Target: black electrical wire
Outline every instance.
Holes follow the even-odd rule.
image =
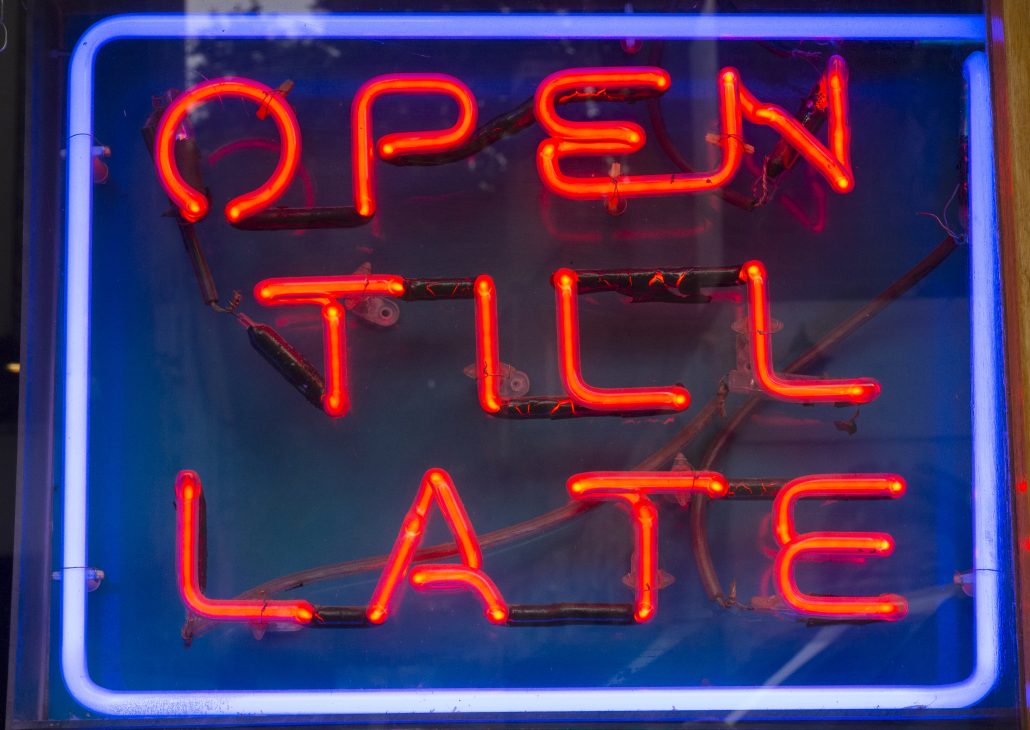
[[[232,226],[238,230],[257,231],[338,229],[360,227],[371,221],[372,217],[362,215],[352,206],[317,206],[313,207],[277,207],[269,208],[239,221],[230,222]]]

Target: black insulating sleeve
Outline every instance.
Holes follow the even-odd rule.
[[[208,561],[207,520],[207,513],[205,493],[201,490],[198,502],[197,559],[197,564],[198,583],[201,593],[205,591],[207,586],[206,582]]]
[[[400,299],[408,301],[444,300],[455,299],[472,299],[474,294],[473,286],[475,280],[468,278],[451,279],[447,278],[432,279],[410,278],[404,278],[404,293]]]
[[[366,606],[315,606],[315,615],[309,626],[315,628],[362,628],[372,626],[366,617]]]
[[[505,403],[498,412],[494,413],[496,417],[512,419],[544,419],[559,420],[583,417],[644,417],[669,412],[665,410],[643,411],[601,411],[575,405],[568,397],[550,396],[512,398]]]
[[[634,606],[630,604],[569,603],[531,604],[509,605],[507,625],[515,627],[524,626],[542,626],[576,624],[634,624]]]
[[[269,363],[314,406],[321,409],[325,387],[322,375],[308,362],[280,335],[270,326],[258,322],[247,327],[247,333],[251,344],[262,356]]]
[[[611,291],[629,297],[635,302],[657,302],[702,303],[710,301],[710,297],[702,293],[702,288],[721,288],[741,285],[740,266],[724,267],[671,267],[656,269],[634,270],[588,270],[576,271],[578,281],[577,288],[579,294],[585,294]]]
[[[467,142],[460,146],[444,152],[432,154],[418,154],[402,155],[385,161],[396,166],[433,166],[455,162],[468,158],[500,140],[513,135],[535,124],[536,120],[533,108],[533,99],[530,98],[514,109],[490,120],[475,130]]]
[[[476,129],[463,145],[440,153],[400,155],[384,161],[396,166],[433,166],[452,163],[468,158],[499,141],[527,129],[536,123],[534,99],[530,98],[514,109],[496,116]],[[633,102],[660,96],[664,91],[649,89],[626,88],[622,89],[599,89],[592,91],[571,91],[555,99],[557,105],[583,101],[620,101]]]
[[[231,224],[235,229],[253,231],[303,230],[316,229],[332,229],[360,227],[371,221],[372,217],[359,214],[353,206],[320,206],[322,207],[300,208],[281,207],[271,208]]]

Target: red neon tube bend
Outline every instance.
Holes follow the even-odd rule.
[[[403,278],[395,275],[341,275],[343,276],[278,278],[264,280],[255,285],[254,294],[257,301],[266,306],[293,305],[320,305],[323,324],[323,351],[325,387],[322,403],[325,412],[332,417],[342,417],[349,411],[350,405],[347,377],[347,358],[345,308],[339,303],[339,299],[384,296],[398,297],[404,295],[405,287]]]
[[[574,475],[567,480],[567,489],[571,497],[577,500],[616,499],[628,506],[634,529],[635,563],[635,597],[634,618],[639,623],[647,622],[655,615],[657,608],[656,595],[658,584],[658,514],[654,503],[647,498],[646,494],[681,494],[704,493],[713,498],[723,497],[729,490],[725,477],[715,472],[587,472]]]
[[[896,474],[823,474],[806,476],[788,482],[776,495],[772,512],[775,536],[781,547],[776,558],[773,573],[778,592],[785,603],[804,615],[828,618],[855,618],[871,620],[898,620],[907,614],[908,603],[902,596],[891,594],[875,596],[817,596],[805,593],[798,588],[794,574],[794,566],[797,561],[846,557],[884,557],[893,553],[894,545],[891,535],[878,532],[813,532],[800,534],[796,531],[793,511],[797,501],[804,498],[835,499],[898,499],[906,490],[905,480]]]
[[[656,494],[674,494],[703,493],[713,499],[724,497],[728,492],[728,482],[721,473],[709,471],[674,472],[666,471],[651,472],[645,471],[631,471],[621,472],[609,471],[607,472],[585,472],[576,474],[567,481],[567,489],[574,498],[596,498],[623,493]]]
[[[406,574],[424,533],[432,504],[436,503],[455,538],[462,567],[474,572],[480,571],[482,564],[481,550],[471,522],[449,474],[444,469],[430,469],[424,476],[411,507],[402,522],[401,528],[366,609],[366,616],[371,623],[380,624],[390,616],[392,598]],[[482,590],[486,585],[470,572],[460,574],[449,574],[445,581],[464,582],[487,600]],[[433,580],[431,575],[422,582]]]
[[[299,163],[301,152],[301,133],[293,110],[280,93],[256,81],[242,78],[222,78],[201,83],[180,95],[168,106],[157,127],[155,138],[154,159],[160,182],[185,219],[192,222],[198,221],[208,213],[208,202],[204,194],[188,184],[179,172],[175,157],[175,144],[182,122],[194,108],[212,99],[226,96],[247,99],[265,107],[277,127],[280,137],[280,156],[275,170],[267,181],[253,190],[230,200],[224,209],[228,221],[237,222],[266,209],[280,197],[290,185]]]
[[[387,94],[428,94],[448,96],[458,104],[458,119],[450,128],[389,134],[381,138],[377,147],[381,158],[389,159],[406,154],[437,153],[459,146],[469,139],[474,129],[477,117],[477,108],[474,96],[469,88],[457,78],[442,74],[421,73],[403,74],[399,73],[374,77],[362,85],[355,96],[351,109],[352,142],[352,169],[355,206],[360,215],[372,216],[376,209],[374,164],[375,146],[372,119],[372,107],[378,98]]]
[[[784,401],[806,403],[827,402],[867,403],[877,398],[881,390],[878,381],[868,378],[842,379],[808,379],[784,377],[776,373],[773,366],[771,336],[771,319],[767,283],[767,272],[760,261],[749,261],[742,267],[740,277],[747,285],[749,308],[749,331],[753,377],[762,390],[773,397]]]
[[[177,513],[176,554],[177,583],[182,600],[189,610],[205,618],[221,621],[240,621],[252,623],[285,622],[309,624],[315,615],[315,608],[306,601],[267,600],[261,599],[212,599],[204,596],[199,586],[198,559],[198,544],[199,506],[202,490],[200,477],[196,472],[184,470],[177,475],[175,487]]]
[[[562,381],[567,392],[575,404],[601,411],[664,410],[684,410],[690,405],[690,395],[686,388],[677,385],[657,388],[638,387],[632,388],[601,388],[588,385],[583,379],[581,366],[577,296],[577,274],[570,269],[560,269],[551,277],[555,288],[559,367]]]

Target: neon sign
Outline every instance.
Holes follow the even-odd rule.
[[[551,74],[539,84],[534,99],[535,118],[550,136],[540,143],[536,157],[539,175],[550,190],[563,197],[581,200],[673,195],[709,191],[723,187],[734,177],[743,160],[742,113],[751,123],[773,127],[796,152],[812,163],[838,193],[849,192],[855,186],[851,169],[846,64],[840,56],[832,56],[819,86],[818,105],[829,113],[830,149],[820,143],[804,126],[778,106],[759,102],[743,85],[735,68],[719,72],[720,145],[723,160],[711,171],[636,176],[614,175],[608,178],[566,176],[559,168],[559,161],[568,157],[625,155],[641,150],[647,137],[642,127],[632,122],[575,122],[560,117],[555,104],[583,98],[610,100],[628,95],[608,93],[608,89],[642,90],[655,96],[669,89],[672,78],[661,68],[622,67],[569,69]],[[477,117],[475,96],[459,79],[438,73],[383,75],[369,80],[358,90],[352,105],[352,160],[354,207],[360,218],[370,218],[376,212],[374,161],[376,151],[383,160],[403,161],[403,157],[448,152],[469,142]],[[189,111],[205,101],[222,96],[238,96],[256,102],[273,117],[281,136],[282,155],[273,176],[260,187],[229,202],[225,217],[235,224],[270,207],[289,186],[300,156],[300,134],[294,113],[281,93],[251,79],[229,78],[203,82],[178,97],[166,110],[156,129],[155,162],[159,178],[187,221],[199,221],[207,212],[207,199],[180,176],[173,154],[177,131]],[[448,96],[458,104],[458,120],[445,130],[387,134],[375,144],[372,120],[373,101],[385,94],[431,94]],[[601,89],[603,93],[587,92],[583,89]]]
[[[576,297],[587,291],[651,296],[633,301],[667,301],[707,296],[711,288],[740,287],[747,313],[748,362],[754,387],[770,397],[796,403],[866,403],[880,395],[881,385],[871,378],[799,378],[790,368],[775,368],[770,341],[769,282],[760,263],[696,271],[690,267],[594,271],[576,267],[551,268],[560,357],[557,365],[564,394],[526,399],[504,395],[497,306],[499,271],[440,281],[389,274],[297,277],[264,280],[255,287],[255,297],[266,306],[318,307],[323,333],[323,376],[312,370],[271,328],[238,315],[252,340],[297,375],[294,386],[332,417],[360,418],[362,398],[348,386],[346,331],[348,303],[372,295],[400,301],[472,299],[469,319],[475,345],[476,399],[485,413],[506,418],[604,416],[627,417],[661,411],[670,416],[689,407],[688,383],[646,389],[645,394],[594,384],[577,359]],[[976,584],[977,664],[969,677],[947,686],[765,688],[756,700],[753,687],[679,687],[624,694],[620,689],[490,690],[353,692],[344,697],[321,689],[275,690],[258,695],[244,690],[204,691],[110,690],[94,682],[86,669],[84,590],[72,579],[63,583],[62,664],[75,698],[98,711],[120,714],[215,714],[244,712],[367,713],[395,707],[492,712],[737,708],[905,707],[917,703],[959,707],[979,699],[997,676],[997,579],[989,572],[998,561],[989,536],[997,529],[998,452],[996,372],[987,361],[974,364],[977,491],[974,531],[977,567],[985,577]],[[181,477],[178,491],[177,567],[181,597],[193,610],[217,620],[317,625],[320,615],[329,623],[371,624],[392,619],[392,600],[402,587],[459,589],[480,602],[489,625],[547,625],[554,617],[533,604],[517,604],[500,573],[490,575],[452,479],[441,468],[425,474],[371,599],[357,614],[300,600],[249,603],[205,597],[197,580],[199,504],[200,480]],[[88,328],[90,218],[88,180],[79,134],[90,134],[88,82],[74,88],[69,149],[69,248],[65,495],[64,566],[86,566],[86,453],[89,349],[77,337]],[[795,566],[813,556],[886,556],[894,547],[888,533],[797,532],[791,521],[793,502],[809,493],[783,484],[772,512],[779,549],[773,577],[785,602],[800,614],[820,618],[872,617],[882,626],[905,616],[907,600],[900,595],[822,597],[817,582],[795,577]],[[652,496],[664,493],[714,498],[710,488],[690,488],[704,473],[731,493],[735,480],[714,472],[688,470],[680,475],[641,472],[582,472],[571,477],[566,489],[574,502],[608,499],[628,508],[635,549],[634,603],[619,614],[624,623],[646,624],[662,612],[656,599],[658,529]],[[720,74],[720,168],[732,163],[739,140],[731,135],[733,104],[738,105],[740,123],[766,124],[840,193],[855,185],[848,153],[846,67],[830,63],[823,77],[830,135],[825,145],[794,128],[789,117],[752,98],[738,75]],[[474,138],[475,103],[453,87],[453,92],[427,90],[458,104],[458,119],[450,129],[400,134],[395,143],[412,142],[407,151],[383,145],[366,126],[361,143],[369,169],[353,181],[356,216],[375,213],[374,158],[387,162],[457,150]],[[971,199],[981,213],[992,210],[984,60],[974,56],[966,67],[972,83],[970,109],[979,109],[971,127]],[[431,512],[439,509],[459,545],[460,564],[419,563],[413,558]],[[848,497],[897,498],[906,488],[902,476],[852,475],[819,476]],[[973,297],[982,303],[995,300],[990,226],[981,224],[972,230]],[[718,19],[717,32],[758,36],[792,35],[813,27],[795,18],[752,19]],[[182,19],[142,18],[100,26],[93,38],[115,38],[128,31],[158,37],[185,35]],[[568,179],[572,191],[599,182],[590,197],[606,200],[637,195],[631,175]],[[376,19],[328,16],[312,27],[329,37],[387,33]],[[188,33],[264,37],[268,24],[234,17],[189,27]],[[555,32],[520,16],[499,30],[489,29],[496,17],[459,25],[463,32],[528,37]],[[990,307],[974,310],[974,338],[989,356],[997,322]],[[863,37],[900,32],[888,23],[839,25],[835,15],[811,21]],[[577,158],[594,140],[575,127],[571,136],[548,129],[548,141]],[[642,22],[619,33],[644,39],[684,32],[680,26]],[[237,208],[226,207],[226,218],[243,225],[276,211],[272,198],[249,211]],[[571,603],[561,608],[566,619],[611,617],[612,610]],[[98,43],[76,56],[77,82],[89,79]],[[907,32],[971,34],[964,25],[916,25]],[[179,191],[181,216],[203,214],[203,204]],[[558,126],[566,123],[558,97],[546,110]],[[625,134],[626,123],[606,122],[605,135]],[[283,96],[273,91],[252,102],[262,107]],[[606,38],[602,21],[581,27]],[[162,171],[167,192],[175,171],[169,163]],[[548,170],[563,185],[558,156]],[[633,145],[633,140],[605,138],[599,143]],[[680,274],[697,286],[679,289]],[[367,372],[350,373],[364,387]],[[808,484],[816,477],[803,477],[790,484]],[[269,282],[285,287],[264,292]],[[165,132],[175,137],[178,122]]]
[[[364,613],[368,623],[381,624],[389,618],[392,598],[406,576],[416,589],[458,588],[475,592],[485,604],[487,620],[495,624],[521,625],[518,620],[508,621],[513,607],[517,614],[532,613],[538,621],[546,617],[554,626],[569,618],[567,609],[542,606],[508,606],[493,580],[484,572],[482,553],[471,522],[449,473],[433,468],[425,474]],[[845,532],[796,533],[793,526],[793,504],[800,497],[847,498],[898,498],[905,490],[904,480],[895,475],[815,475],[796,479],[779,490],[773,508],[781,548],[776,558],[775,577],[778,593],[801,615],[838,619],[899,620],[907,613],[907,600],[893,593],[875,597],[815,596],[799,591],[793,573],[794,563],[809,555],[891,555],[894,539],[887,533]],[[731,485],[723,475],[713,472],[596,472],[573,475],[567,482],[569,495],[576,500],[616,500],[628,507],[634,531],[635,602],[632,607],[632,619],[639,624],[651,620],[657,611],[658,569],[658,513],[648,494],[683,496],[698,493],[715,499],[728,495]],[[181,471],[176,482],[178,520],[176,549],[180,595],[188,609],[211,620],[259,623],[328,623],[322,614],[355,616],[361,607],[315,607],[307,601],[285,601],[262,599],[225,600],[203,597],[197,582],[200,478],[194,471]],[[456,541],[461,565],[423,564],[411,569],[412,559],[421,542],[432,505],[437,505]],[[593,618],[601,624],[606,617],[622,621],[621,606],[607,606]],[[338,625],[349,627],[364,625],[353,620]]]

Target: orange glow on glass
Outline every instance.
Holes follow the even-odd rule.
[[[662,91],[669,88],[671,81],[667,72],[657,67],[602,67],[570,69],[557,72],[545,78],[537,88],[534,104],[536,118],[550,136],[539,145],[537,155],[538,172],[545,185],[560,196],[579,200],[606,199],[615,193],[621,197],[657,196],[698,192],[723,187],[736,173],[743,159],[742,121],[738,90],[739,74],[735,69],[725,68],[719,73],[718,88],[722,159],[714,170],[704,172],[586,177],[564,175],[559,166],[560,159],[576,156],[614,156],[632,154],[645,144],[646,136],[640,125],[627,121],[570,121],[558,115],[555,106],[557,99],[563,94],[586,88],[648,88]]]
[[[767,287],[767,272],[760,261],[751,261],[742,266],[741,277],[747,284],[749,307],[749,329],[753,377],[764,392],[783,401],[808,403],[821,402],[844,402],[856,404],[868,403],[878,397],[881,389],[878,381],[868,378],[844,379],[813,379],[789,378],[778,375],[774,370],[772,358],[770,311]]]
[[[497,413],[507,400],[500,396],[500,383],[501,379],[499,353],[496,289],[492,277],[482,274],[474,282],[475,317],[476,325],[476,378],[480,405],[487,413]]]
[[[376,210],[374,168],[374,140],[372,120],[373,102],[384,94],[431,94],[448,96],[458,104],[458,120],[448,129],[397,133],[383,136],[378,143],[379,154],[384,160],[405,154],[441,152],[461,145],[468,140],[474,129],[477,117],[477,108],[474,96],[469,88],[457,78],[448,75],[424,73],[402,74],[398,73],[374,77],[365,83],[358,91],[352,104],[352,166],[355,207],[361,215],[372,216]]]
[[[601,411],[664,410],[685,410],[690,404],[689,391],[681,386],[670,386],[659,388],[596,388],[585,383],[582,376],[580,353],[576,273],[568,269],[559,269],[552,277],[556,295],[556,304],[559,368],[564,387],[575,404]]]
[[[480,547],[470,520],[449,474],[442,469],[430,469],[424,476],[412,505],[402,522],[401,528],[366,610],[366,615],[370,622],[376,624],[384,622],[389,616],[391,599],[407,571],[413,556],[422,539],[432,504],[436,502],[455,539],[462,564],[467,568],[477,570],[481,569],[482,559]]]
[[[773,503],[772,511],[775,536],[782,546],[799,537],[795,527],[794,508],[797,501],[804,498],[838,499],[857,498],[882,498],[897,499],[905,493],[907,486],[903,478],[894,474],[827,474],[806,476],[788,482],[777,494]]]
[[[821,81],[822,91],[826,94],[829,134],[829,149],[819,141],[792,115],[777,105],[760,103],[742,84],[740,88],[740,98],[744,117],[752,123],[770,126],[776,131],[823,175],[835,191],[842,193],[851,191],[855,185],[850,160],[850,134],[847,93],[848,72],[844,59],[835,55],[829,59],[826,71]]]
[[[499,590],[493,582],[482,570],[445,564],[433,564],[420,566],[412,569],[409,576],[410,583],[417,589],[462,589],[474,591],[484,603],[486,619],[495,624],[504,624],[508,617],[508,608]]]
[[[224,209],[228,221],[237,222],[266,209],[280,197],[290,185],[298,165],[301,153],[301,134],[294,112],[281,94],[259,82],[242,78],[222,78],[201,83],[180,95],[168,106],[157,127],[155,138],[154,159],[160,182],[185,219],[194,223],[204,217],[208,210],[208,202],[204,193],[191,187],[180,174],[175,158],[175,141],[181,125],[189,113],[198,106],[210,100],[227,96],[248,99],[266,109],[277,127],[280,137],[280,157],[272,176],[263,184],[251,191],[230,200]]]
[[[200,589],[198,575],[198,540],[199,506],[202,490],[200,477],[196,472],[184,470],[177,475],[175,487],[177,512],[176,553],[177,583],[182,600],[189,610],[205,618],[222,621],[243,621],[252,623],[285,622],[309,624],[315,614],[315,608],[306,601],[269,600],[265,599],[212,599],[203,595]]]
[[[398,297],[403,295],[405,290],[403,277],[393,275],[342,275],[325,277],[302,277],[266,279],[255,285],[254,296],[259,303],[267,306],[290,305],[320,305],[323,324],[323,348],[325,391],[322,401],[324,411],[332,417],[342,417],[349,411],[350,405],[347,375],[347,358],[345,308],[339,303],[339,299],[384,296]]]
[[[656,612],[656,594],[658,583],[658,515],[654,504],[647,498],[646,494],[678,494],[705,493],[711,498],[720,498],[728,492],[728,483],[723,475],[715,472],[666,472],[587,472],[574,475],[567,480],[567,489],[571,497],[578,500],[599,499],[617,499],[628,505],[633,522],[635,547],[635,619],[639,624],[650,620]]]
[[[884,557],[893,553],[894,545],[891,535],[882,533],[828,533],[814,532],[800,535],[781,549],[774,564],[774,576],[778,593],[786,603],[804,615],[832,619],[899,620],[907,614],[908,604],[904,597],[894,594],[884,594],[877,596],[817,596],[801,592],[798,588],[794,575],[794,564],[805,556],[857,556]]]

